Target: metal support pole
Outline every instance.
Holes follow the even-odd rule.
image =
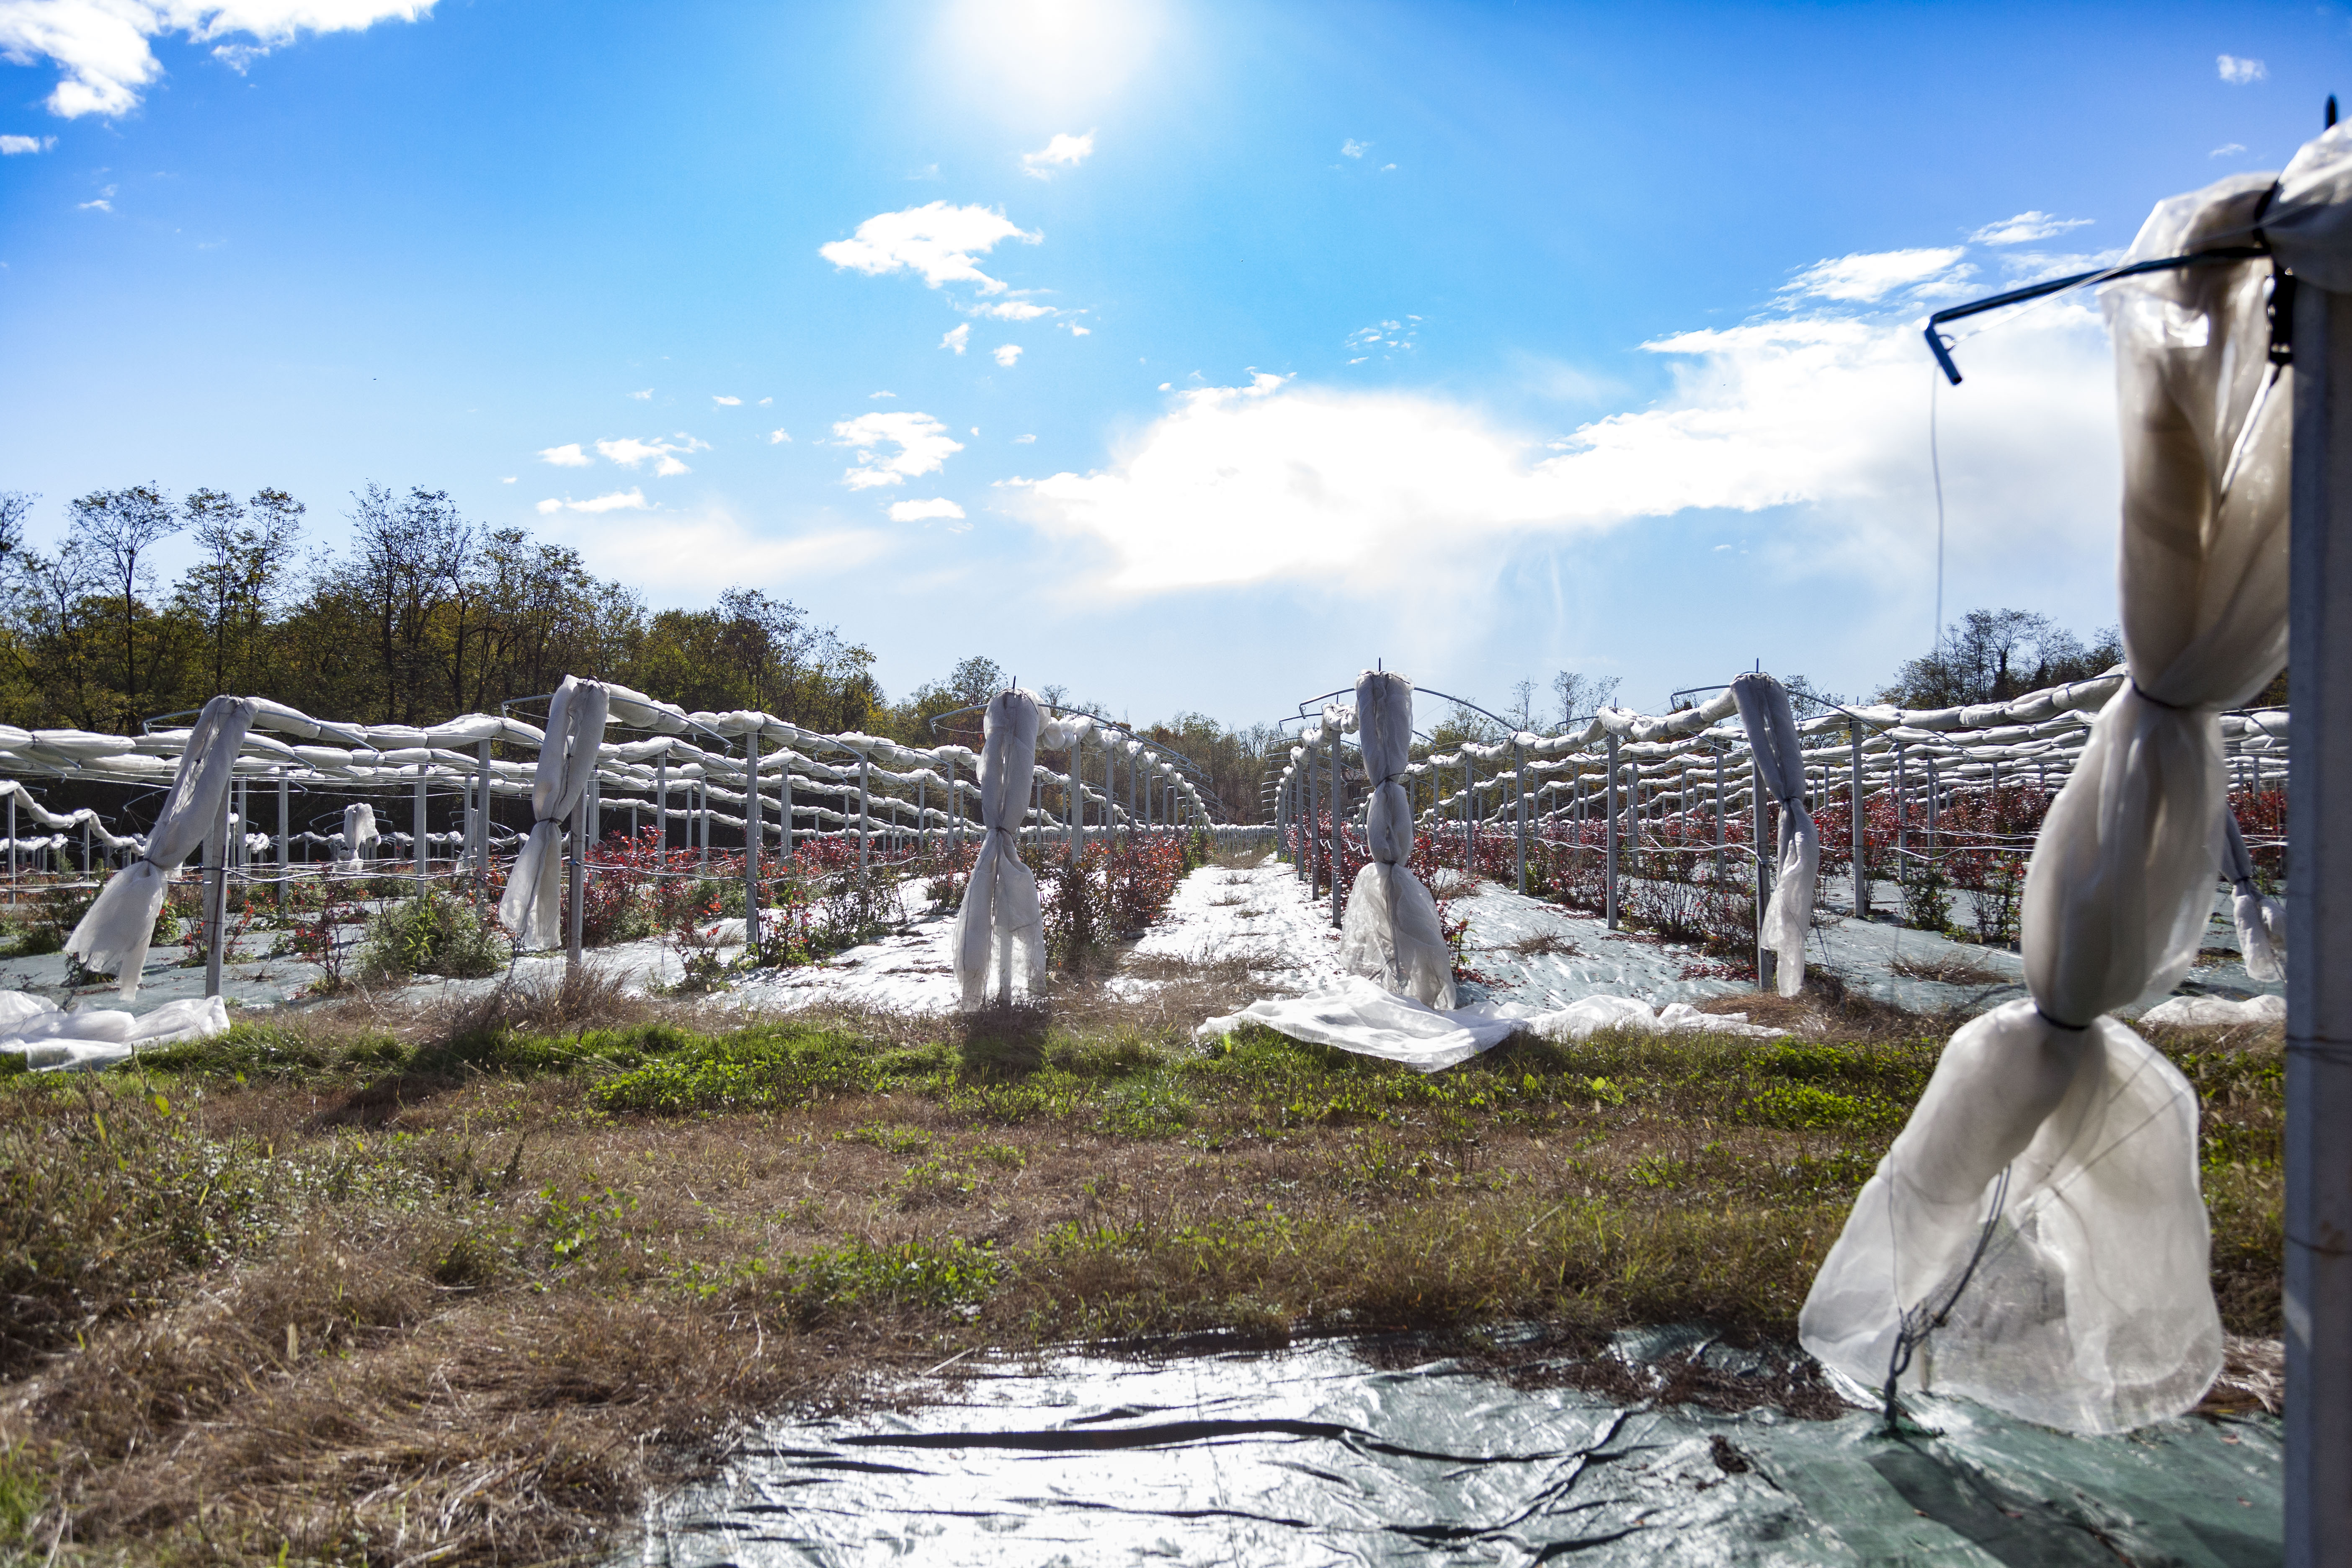
[[[656,761],[656,799],[655,807],[656,827],[660,848],[665,858],[668,848],[667,827],[667,752]]]
[[[1853,910],[1856,919],[1867,919],[1870,912],[1871,889],[1866,868],[1863,764],[1863,726],[1858,719],[1850,721],[1852,817],[1851,851],[1853,863]]]
[[[1528,837],[1528,794],[1526,783],[1526,752],[1524,744],[1515,741],[1516,853],[1517,891],[1524,896],[1528,889],[1527,859]]]
[[[485,739],[478,744],[478,806],[475,826],[476,838],[473,851],[477,876],[477,901],[478,907],[486,903],[488,880],[490,873],[490,805],[493,795],[492,740]]]
[[[1310,902],[1317,885],[1316,863],[1318,858],[1319,829],[1317,777],[1320,748],[1310,744],[1304,749],[1307,812],[1301,828],[1302,847],[1301,869]]]
[[[1770,839],[1760,763],[1751,751],[1751,791],[1754,847],[1756,855],[1757,897],[1756,952],[1759,991],[1769,991],[1775,983],[1775,955],[1765,947],[1763,918],[1769,903],[1777,862],[1777,848],[1768,848]]]
[[[281,770],[278,781],[278,813],[276,901],[282,909],[289,896],[289,781]],[[87,826],[85,826],[85,846],[87,846]]]
[[[760,944],[759,882],[761,839],[760,804],[757,784],[759,758],[759,731],[756,726],[747,731],[744,737],[746,780],[744,817],[745,825],[744,876],[747,949],[756,951]]]
[[[1907,883],[1909,879],[1906,859],[1908,833],[1908,806],[1905,763],[1905,747],[1899,741],[1894,747],[1893,792],[1895,828],[1896,869],[1898,880]]]
[[[2352,969],[2339,961],[2352,921],[2352,298],[2304,281],[2294,306],[2289,699],[2293,743],[2287,764],[2292,848],[2285,899],[2290,955],[2285,1057],[2284,1327],[2285,1563],[2293,1568],[2352,1562]]]
[[[1612,732],[1607,735],[1606,819],[1604,915],[1607,927],[1614,931],[1619,925],[1618,894],[1619,890],[1619,738]]]
[[[1344,863],[1344,853],[1342,812],[1345,796],[1340,733],[1337,724],[1327,724],[1330,744],[1330,811],[1331,831],[1329,854],[1330,872],[1330,921],[1335,927],[1340,923],[1342,893],[1341,883]]]
[[[1074,736],[1067,755],[1068,771],[1066,786],[1066,824],[1067,838],[1067,854],[1070,863],[1076,864],[1081,857],[1084,820],[1082,770],[1083,739]]]
[[[12,786],[7,796],[6,821],[8,842],[8,879],[11,885],[10,902],[15,903],[15,884],[17,879],[17,790]]]
[[[206,946],[205,997],[220,995],[225,946],[226,863],[229,833],[230,793],[223,790],[212,830],[205,843],[205,913]]]
[[[425,764],[419,763],[414,789],[413,805],[413,832],[416,896],[420,900],[426,897],[428,890],[429,848],[427,828],[427,784]]]
[[[784,859],[789,860],[794,851],[794,809],[793,800],[793,778],[788,759],[780,777],[780,822],[782,854]]]
[[[590,790],[583,787],[575,805],[567,879],[569,903],[566,944],[568,968],[575,973],[581,964],[584,925],[585,855],[589,831],[588,825],[592,805]]]
[[[709,861],[711,818],[709,776],[705,773],[695,781],[699,805],[698,815],[699,828],[699,847],[698,869],[707,875]]]
[[[1716,846],[1714,883],[1719,889],[1726,880],[1726,847],[1727,841],[1727,832],[1725,765],[1727,751],[1723,746],[1712,747],[1715,762],[1715,838]]]
[[[870,809],[870,763],[862,753],[859,760],[858,800],[859,804],[858,840],[858,877],[861,884],[867,879],[871,832]]]

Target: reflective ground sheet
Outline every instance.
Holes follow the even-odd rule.
[[[1623,1409],[1571,1388],[1519,1389],[1443,1362],[1402,1371],[1377,1371],[1343,1345],[1273,1353],[1197,1357],[1150,1363],[1083,1357],[982,1368],[945,1404],[835,1422],[780,1423],[750,1437],[716,1479],[655,1505],[641,1545],[615,1562],[692,1568],[886,1563],[1022,1565],[1151,1563],[1249,1564],[1723,1563],[2180,1564],[2211,1568],[2278,1563],[2282,1538],[2280,1428],[2274,1418],[2182,1419],[2124,1436],[2083,1439],[2008,1421],[1962,1402],[1917,1401],[1926,1430],[1889,1439],[1874,1414],[1809,1421],[1763,1410],[1721,1416],[1686,1407]]]

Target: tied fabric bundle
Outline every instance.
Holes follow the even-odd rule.
[[[2235,814],[2225,809],[2222,819],[2225,841],[2222,863],[2225,875],[2233,886],[2232,918],[2247,974],[2255,981],[2272,983],[2284,979],[2284,912],[2278,900],[2260,894],[2251,857]]]
[[[609,712],[609,700],[603,685],[567,675],[551,700],[531,794],[534,824],[515,863],[499,907],[499,918],[525,949],[552,947],[561,941],[561,822],[574,809],[593,775]]]
[[[1786,998],[1799,995],[1803,982],[1805,941],[1810,931],[1821,854],[1819,833],[1803,803],[1804,778],[1801,744],[1785,688],[1769,674],[1750,673],[1737,677],[1731,686],[1764,791],[1782,806],[1778,837],[1780,868],[1773,892],[1761,921],[1762,945],[1776,954],[1778,993]],[[1763,816],[1760,801],[1756,813],[1759,847]]]
[[[1034,991],[1043,983],[1045,963],[1041,910],[1035,878],[1021,858],[1017,832],[1028,804],[1040,723],[1036,700],[1028,692],[1013,689],[997,694],[986,708],[980,779],[982,837],[952,936],[953,961],[964,1008],[975,1008],[991,999],[1012,1001],[1016,978],[1024,990]]]
[[[1970,1022],[1954,1036],[1909,1122],[1864,1190],[1799,1319],[1803,1344],[1824,1363],[1869,1384],[1909,1369],[1921,1386],[1967,1394],[2013,1415],[2078,1431],[2120,1431],[2189,1409],[2221,1369],[2223,1336],[2210,1286],[2208,1223],[2199,1187],[2196,1098],[2181,1073],[2109,1013],[2151,990],[2170,990],[2194,961],[2210,912],[2226,796],[2218,713],[2256,694],[2286,658],[2289,391],[2265,353],[2272,262],[2253,260],[2189,267],[2110,284],[2104,300],[2117,354],[2125,477],[2120,583],[2128,680],[2100,710],[2076,768],[2052,805],[2029,864],[2023,900],[2023,955],[2030,995]],[[2340,198],[2352,199],[2352,145],[2340,128],[2305,148],[2280,180],[2241,177],[2158,205],[2129,254],[2134,262],[2237,244],[2269,221],[2342,239]]]
[[[346,807],[343,814],[342,841],[346,853],[343,868],[355,870],[372,856],[380,842],[380,832],[371,804],[356,803]]]
[[[121,998],[134,999],[155,924],[174,871],[215,827],[238,754],[258,706],[254,700],[218,696],[206,702],[185,746],[174,776],[140,858],[109,879],[66,943],[66,950],[91,972],[118,973]]]
[[[1414,837],[1411,804],[1402,781],[1411,758],[1412,686],[1403,674],[1362,671],[1356,686],[1358,737],[1372,789],[1367,810],[1367,832],[1371,859],[1356,877],[1344,917],[1339,962],[1345,971],[1374,980],[1386,990],[1441,1010],[1455,1006],[1452,955],[1433,895],[1407,868]]]

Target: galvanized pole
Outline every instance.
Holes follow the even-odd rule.
[[[225,940],[226,867],[231,798],[228,790],[223,790],[212,830],[205,843],[205,918],[206,929],[205,997],[215,997],[221,994]]]
[[[278,780],[278,830],[277,837],[276,900],[281,909],[289,898],[289,781],[281,767]],[[85,846],[87,846],[87,824],[85,824]]]
[[[1718,889],[1723,886],[1726,876],[1726,859],[1727,832],[1725,762],[1727,749],[1720,745],[1712,746],[1715,763],[1715,809],[1716,846],[1714,883]]]
[[[757,786],[760,731],[756,725],[744,732],[746,784],[744,816],[745,826],[744,877],[747,950],[756,952],[760,944],[759,880],[761,850],[761,802]]]
[[[2292,1568],[2352,1562],[2352,967],[2341,963],[2346,931],[2352,931],[2352,296],[2324,290],[2305,280],[2295,299],[2292,462],[2289,816],[2294,837],[2285,899],[2290,954],[2285,1056],[2284,1330],[2285,1562]]]
[[[427,793],[425,764],[419,763],[413,796],[413,831],[416,897],[421,900],[426,897],[428,890],[429,853],[426,813]]]
[[[1866,868],[1863,768],[1863,728],[1860,720],[1850,720],[1851,745],[1852,826],[1851,840],[1853,888],[1853,910],[1856,919],[1868,919],[1870,912],[1871,889]]]
[[[871,831],[870,810],[870,761],[861,753],[859,761],[859,781],[858,875],[861,884],[867,879]]]
[[[667,828],[667,752],[656,760],[656,798],[655,810],[656,833],[660,849],[665,859],[668,849]]]
[[[584,920],[585,859],[591,793],[583,787],[575,805],[568,872],[569,912],[566,946],[568,966],[575,973],[581,964]]]
[[[1340,734],[1337,724],[1329,724],[1331,801],[1330,879],[1330,919],[1335,927],[1340,923],[1342,893],[1341,879],[1344,858],[1342,809],[1345,797]]]
[[[478,743],[478,804],[474,854],[478,879],[477,895],[478,907],[486,904],[490,865],[490,819],[489,807],[493,795],[492,740],[485,739]]]
[[[1618,890],[1619,843],[1620,827],[1618,811],[1619,769],[1619,739],[1612,732],[1607,735],[1606,834],[1604,912],[1607,928],[1613,930],[1619,926]]]
[[[1524,744],[1515,741],[1515,767],[1514,779],[1517,816],[1516,829],[1517,891],[1524,896],[1528,889],[1527,863],[1528,832],[1528,794],[1526,784],[1526,753]]]

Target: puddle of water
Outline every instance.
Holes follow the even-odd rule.
[[[1193,1356],[1150,1363],[1083,1355],[986,1366],[939,1404],[839,1420],[776,1422],[751,1435],[715,1478],[649,1508],[641,1548],[616,1562],[675,1568],[752,1568],[908,1561],[954,1564],[1264,1563],[1823,1563],[2185,1564],[2228,1568],[2278,1562],[2282,1531],[2280,1429],[2274,1418],[2176,1421],[2119,1437],[2081,1438],[2026,1426],[1960,1402],[1917,1402],[1930,1434],[1889,1440],[1872,1414],[1807,1422],[1762,1409],[1739,1415],[1619,1407],[1572,1388],[1520,1390],[1449,1362],[1381,1371],[1341,1343],[1287,1352]]]

